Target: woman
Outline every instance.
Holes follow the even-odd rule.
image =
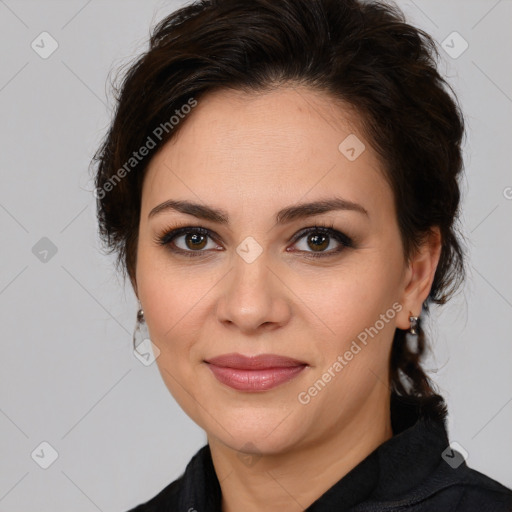
[[[355,0],[206,0],[184,7],[159,23],[152,35],[150,49],[126,72],[113,123],[97,155],[96,189],[100,230],[107,248],[118,253],[118,266],[128,275],[140,304],[134,344],[139,354],[148,338],[163,380],[181,407],[207,434],[208,443],[190,461],[183,476],[133,511],[377,511],[512,510],[512,490],[465,465],[464,450],[451,447],[446,433],[446,406],[420,365],[426,342],[422,321],[432,303],[444,304],[464,279],[464,255],[456,226],[459,207],[463,119],[449,88],[436,70],[436,50],[431,37],[406,23],[400,11],[380,3]]]

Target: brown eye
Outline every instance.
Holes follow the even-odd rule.
[[[354,246],[353,242],[349,237],[332,227],[316,226],[300,231],[294,238],[294,245],[300,252],[304,252],[307,257],[319,257],[335,255],[347,248]]]
[[[196,250],[202,249],[206,246],[207,236],[202,234],[194,233],[190,233],[184,236],[185,244],[189,249]]]
[[[310,247],[315,251],[319,251],[323,250],[327,248],[329,244],[329,236],[327,235],[322,234],[318,235],[309,235],[307,239],[307,243],[311,245],[308,246]]]
[[[158,236],[155,240],[158,245],[168,246],[171,251],[187,256],[199,256],[203,255],[210,249],[218,250],[219,246],[213,242],[213,237],[209,230],[199,227],[190,226],[172,230],[167,230],[162,234]]]
[[[201,227],[189,226],[175,229],[168,229],[154,239],[157,245],[168,246],[169,250],[179,255],[190,256],[208,256],[212,250],[225,250],[215,242],[217,236],[209,230]],[[303,253],[307,257],[326,257],[335,255],[347,248],[354,247],[352,239],[332,227],[316,226],[302,230],[294,236],[293,245],[298,249],[291,252]]]

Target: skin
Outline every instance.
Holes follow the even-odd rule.
[[[161,352],[156,362],[166,386],[189,417],[206,431],[223,496],[223,511],[303,510],[392,435],[389,410],[388,361],[395,328],[408,329],[410,312],[418,316],[430,290],[441,249],[437,228],[411,260],[405,261],[390,187],[383,176],[381,163],[362,131],[356,111],[324,94],[305,87],[288,85],[261,94],[222,90],[204,96],[171,140],[151,160],[143,186],[136,275],[132,283],[143,308],[151,339]],[[203,360],[232,351],[247,355],[273,353],[305,361],[309,366],[295,378],[268,391],[252,393],[237,391],[217,381]],[[218,235],[218,239],[207,238],[198,257],[188,258],[156,243],[154,238],[172,224],[205,227]],[[298,400],[350,347],[357,335],[377,322],[396,302],[402,307],[356,355],[306,405]],[[284,207],[338,196],[362,205],[369,215],[342,209],[277,226],[274,215]],[[355,246],[332,253],[340,244],[333,237],[322,251],[333,255],[312,259],[315,248],[306,235],[293,243],[293,234],[319,223],[332,223],[334,228],[354,239]],[[228,226],[171,210],[147,218],[152,208],[170,199],[191,201],[225,210],[231,220]],[[337,147],[349,134],[355,134],[367,147],[355,161],[349,161]],[[255,239],[263,252],[249,264],[235,250],[248,235]],[[173,242],[185,251],[198,251],[183,235]]]

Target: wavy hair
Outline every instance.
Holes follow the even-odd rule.
[[[364,134],[380,157],[384,174],[393,191],[404,255],[407,262],[434,226],[439,227],[442,238],[441,255],[429,295],[423,306],[427,313],[430,303],[444,304],[464,280],[464,255],[457,227],[460,199],[459,178],[463,167],[461,145],[464,132],[464,121],[453,90],[437,71],[438,53],[434,40],[425,32],[408,24],[399,8],[380,1],[340,0],[198,0],[164,17],[152,30],[148,49],[129,66],[115,92],[116,106],[112,123],[92,161],[97,167],[95,179],[99,233],[107,251],[117,253],[117,267],[134,282],[142,184],[146,168],[152,156],[177,133],[186,120],[161,135],[154,150],[139,160],[135,167],[105,193],[108,184],[157,127],[168,121],[191,98],[198,100],[207,92],[224,88],[255,92],[290,84],[300,84],[325,93],[354,107],[361,118]],[[390,383],[393,396],[413,401],[445,418],[446,409],[421,364],[427,341],[420,317],[415,348],[408,342],[406,330],[396,329],[390,356]]]

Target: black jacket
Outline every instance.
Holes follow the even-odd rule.
[[[512,512],[512,491],[494,480],[467,466],[461,454],[449,448],[445,415],[426,414],[413,404],[401,403],[398,407],[392,408],[393,437],[383,443],[307,508],[308,512],[477,512]],[[221,491],[212,461],[209,444],[200,449],[188,464],[183,475],[170,484],[152,499],[128,512],[221,512]]]

